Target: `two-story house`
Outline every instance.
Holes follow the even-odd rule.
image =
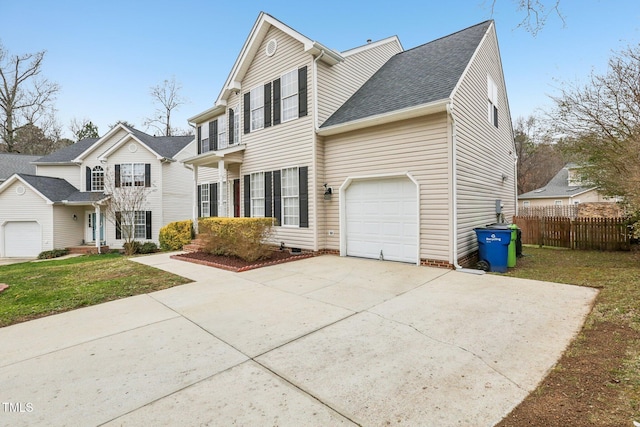
[[[339,52],[306,37],[268,14],[260,13],[213,106],[188,120],[197,128],[197,155],[183,161],[193,167],[193,217],[214,216],[275,217],[274,243],[303,250],[449,267],[470,261],[478,249],[473,228],[495,222],[497,205],[508,218],[514,213],[516,200],[515,159],[512,127],[494,22],[487,21],[406,51],[396,36]]]
[[[189,157],[195,152],[193,136],[167,137],[155,137],[119,123],[99,139],[85,139],[34,161],[35,174],[17,173],[8,178],[0,187],[0,257],[33,257],[42,251],[85,244],[120,249],[125,241],[122,230],[131,230],[136,240],[157,242],[160,227],[172,221],[182,220],[189,217],[193,202],[191,193],[183,191],[190,186],[192,174],[179,160]],[[104,204],[110,197],[107,193],[116,193],[124,187],[128,189],[140,188],[145,203],[136,205],[144,208],[132,215],[124,215],[132,224],[120,224],[117,218],[105,216]]]

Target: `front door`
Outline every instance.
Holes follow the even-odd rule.
[[[85,241],[88,242],[96,242],[96,228],[100,229],[99,230],[99,238],[102,243],[105,239],[104,235],[105,215],[101,213],[99,223],[96,222],[96,213],[91,211],[87,211],[86,214],[87,223]]]

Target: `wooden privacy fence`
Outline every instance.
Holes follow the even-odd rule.
[[[623,218],[582,218],[542,217],[528,217],[514,216],[513,221],[521,230],[522,243],[549,246],[562,247],[574,249],[583,249],[613,251],[630,249],[630,242],[627,221]]]
[[[579,210],[579,205],[545,205],[543,206],[535,206],[519,207],[518,213],[520,217],[560,217],[577,218]]]

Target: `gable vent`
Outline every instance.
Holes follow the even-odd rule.
[[[276,39],[273,39],[269,40],[266,46],[265,52],[268,57],[270,57],[274,55],[277,49],[277,43]]]

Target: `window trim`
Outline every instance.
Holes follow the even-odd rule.
[[[239,104],[234,108],[232,109],[234,113],[234,121],[233,125],[234,129],[234,136],[231,145],[236,145],[240,144],[240,117],[241,113],[240,104]]]
[[[487,116],[488,122],[494,126],[494,127],[498,128],[498,89],[497,85],[490,75],[488,73],[487,78],[487,101],[488,99]]]
[[[265,200],[266,196],[265,187],[265,174],[263,170],[259,172],[251,173],[250,176],[250,217],[264,218],[266,214],[265,209]]]
[[[145,163],[136,163],[133,162],[129,163],[120,163],[120,187],[145,187],[146,168]],[[125,170],[127,166],[131,166],[131,172],[129,173]],[[142,172],[138,171],[136,174],[136,166],[141,167]],[[130,178],[130,182],[126,179],[124,178]]]
[[[105,177],[105,170],[99,164],[91,169],[91,187],[90,191],[95,192],[100,191],[104,191]]]
[[[217,118],[217,126],[218,150],[229,147],[228,141],[227,134],[227,122],[228,118],[226,114]]]
[[[204,182],[200,184],[200,217],[211,217],[211,193],[210,189],[209,182]],[[204,196],[205,194],[205,188],[206,190],[206,201]],[[207,208],[205,211],[205,203]]]
[[[280,184],[281,188],[281,204],[282,208],[281,217],[281,224],[283,227],[300,228],[300,191],[299,170],[299,166],[284,168],[280,170],[281,174],[281,180]],[[285,171],[290,171],[295,180],[295,187],[291,186],[286,186],[287,180],[291,181],[291,178],[285,179]],[[297,215],[295,216],[286,214],[287,208],[290,208],[294,206],[297,210]],[[285,194],[285,188],[295,188],[296,192],[295,195],[289,194]],[[287,218],[297,218],[296,224],[287,223]],[[286,201],[296,201],[290,206],[287,205]]]
[[[249,91],[249,109],[250,113],[249,117],[250,121],[250,132],[252,132],[263,129],[265,128],[264,117],[265,100],[264,97],[264,85],[260,85],[253,88]],[[262,101],[261,105],[257,107],[254,104],[254,91],[260,94]],[[258,127],[254,127],[254,113],[258,113],[260,120],[261,125]]]
[[[280,123],[284,123],[299,118],[299,84],[298,80],[299,76],[299,68],[294,69],[284,73],[280,77],[280,115],[281,119]],[[292,83],[287,86],[293,87],[293,91],[289,94],[285,96],[284,89],[285,89],[284,78],[288,75],[293,75],[294,84]],[[290,109],[293,113],[292,117],[287,118],[285,106],[285,100],[295,100],[295,109]]]
[[[136,211],[124,211],[120,212],[120,224],[119,226],[122,234],[121,239],[126,240],[147,239],[147,211],[141,210]],[[133,223],[128,223],[129,219],[131,219]],[[130,235],[131,230],[133,235]],[[139,234],[138,231],[142,231]]]

